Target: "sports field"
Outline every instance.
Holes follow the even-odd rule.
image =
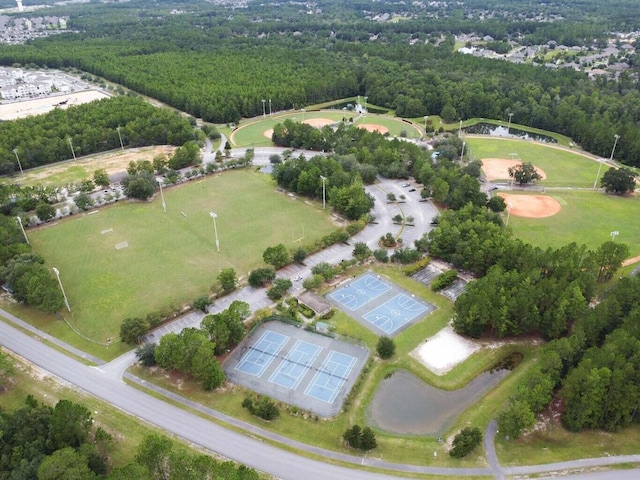
[[[616,242],[628,243],[631,257],[640,255],[640,224],[636,219],[640,206],[640,198],[636,196],[620,197],[592,191],[558,190],[544,193],[559,202],[562,208],[556,215],[541,219],[525,218],[511,214],[509,224],[516,236],[531,244],[542,247],[559,247],[570,243],[585,244],[591,249],[595,249],[607,240],[611,240],[611,232],[618,231],[619,235],[614,238]]]
[[[531,162],[534,166],[543,170],[546,175],[546,179],[537,182],[541,185],[551,187],[559,186],[564,187],[592,188],[598,172],[599,163],[593,159],[570,150],[524,140],[501,139],[482,137],[466,137],[462,139],[467,143],[471,157],[475,159],[492,158],[514,159],[526,162]],[[603,166],[599,175],[604,174],[608,167]],[[508,175],[503,180],[508,181]]]
[[[296,245],[292,241],[305,235],[303,244],[312,242],[335,229],[326,212],[284,194],[278,193],[268,176],[245,170],[225,173],[165,190],[167,210],[165,215],[158,197],[151,203],[121,203],[101,209],[94,214],[83,214],[28,233],[35,250],[45,258],[48,266],[58,268],[73,311],[66,317],[86,336],[100,342],[116,337],[122,319],[131,316],[141,316],[164,307],[188,304],[197,296],[208,292],[221,269],[233,267],[239,277],[247,275],[250,270],[262,264],[262,253],[267,247],[283,243],[289,247]],[[215,212],[221,252],[216,252],[213,220],[209,214]]]
[[[421,129],[402,119],[380,115],[369,114],[361,115],[351,111],[333,110],[311,111],[300,111],[280,113],[271,117],[258,117],[248,120],[233,131],[230,137],[231,143],[237,147],[248,147],[273,146],[269,136],[265,136],[265,132],[272,130],[275,125],[288,119],[299,122],[303,122],[315,125],[314,120],[330,120],[336,122],[344,120],[348,121],[353,120],[353,125],[369,126],[374,125],[381,127],[383,131],[387,131],[392,136],[400,136],[403,131],[407,138],[419,138],[423,135]]]

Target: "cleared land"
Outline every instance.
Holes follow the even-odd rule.
[[[76,328],[89,338],[102,342],[117,336],[120,323],[126,317],[141,316],[168,306],[179,306],[208,291],[221,269],[233,267],[238,276],[246,276],[250,270],[262,264],[262,253],[267,247],[282,243],[290,247],[294,246],[292,240],[301,237],[303,228],[306,236],[303,243],[310,243],[331,231],[334,227],[325,212],[276,191],[269,178],[250,171],[234,171],[164,190],[167,208],[166,215],[158,199],[150,203],[120,203],[91,215],[85,214],[28,233],[35,250],[45,258],[48,265],[59,268],[72,309],[71,314],[64,314]],[[216,211],[221,251],[216,253],[213,225],[209,211]]]
[[[109,97],[105,93],[95,90],[87,90],[68,94],[58,95],[30,100],[7,103],[0,105],[0,119],[5,121],[23,118],[28,116],[45,114],[56,108],[66,108]]]
[[[169,155],[176,149],[171,146],[150,146],[121,150],[115,150],[103,153],[82,157],[75,161],[67,161],[26,170],[24,175],[17,175],[13,177],[0,179],[0,183],[8,181],[18,183],[23,186],[29,186],[42,185],[54,187],[59,187],[78,182],[86,178],[92,178],[95,170],[100,169],[105,169],[109,175],[125,172],[129,162],[143,160],[152,161],[155,156],[160,154]]]

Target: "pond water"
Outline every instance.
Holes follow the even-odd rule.
[[[471,406],[485,393],[502,381],[511,371],[504,369],[498,371],[482,373],[464,387],[454,391],[443,390],[433,387],[406,370],[395,371],[392,376],[382,381],[368,409],[368,417],[371,423],[381,429],[392,433],[440,436],[462,412]]]
[[[468,127],[463,128],[463,132],[471,134],[478,134],[503,137],[506,138],[523,139],[532,140],[550,143],[557,143],[557,140],[549,136],[525,131],[512,127],[507,130],[507,127],[486,123],[478,123],[478,124]]]

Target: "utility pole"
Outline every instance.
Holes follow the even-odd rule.
[[[266,114],[265,105],[266,100],[264,99],[262,99],[263,113],[263,119],[266,118]]]
[[[118,133],[120,143],[122,151],[124,148],[122,139],[120,131],[120,127],[119,125],[116,129]]]
[[[68,141],[70,145],[74,161],[78,161],[77,160],[74,149],[71,137],[70,138],[69,136]]]
[[[508,133],[509,133],[511,122],[513,114],[513,113],[510,112],[508,115],[509,115],[508,129]]]
[[[217,215],[215,212],[211,211],[210,214],[213,220],[214,225],[215,239],[216,247],[218,252],[220,252],[220,246],[218,237],[216,221]]]
[[[19,157],[18,156],[17,149],[13,149],[13,152],[15,155],[19,168],[22,175],[24,174]]]
[[[58,269],[54,267],[52,269],[54,272],[56,276],[63,295],[65,303],[66,306],[68,311],[71,312],[71,309],[63,286],[60,278],[60,274]]]
[[[327,179],[327,178],[321,175],[320,177],[322,181],[323,193],[323,210],[325,209],[326,201],[326,193],[325,182]]]
[[[25,240],[27,244],[30,244],[28,237],[27,238],[26,232],[23,225],[22,220],[20,216],[17,216],[16,218],[19,224]]]

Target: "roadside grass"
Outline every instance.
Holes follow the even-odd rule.
[[[547,178],[537,183],[547,187],[563,187],[592,188],[599,168],[598,162],[577,152],[540,143],[536,143],[524,140],[499,139],[480,137],[464,137],[470,149],[470,154],[474,159],[493,158],[501,158],[508,159],[512,158],[511,153],[517,153],[516,159],[525,162],[530,162],[544,171]],[[600,175],[604,174],[608,167],[604,166],[601,170]],[[502,180],[508,181],[510,179],[506,178]]]
[[[605,242],[611,239],[611,232],[618,231],[619,235],[614,238],[616,242],[628,243],[630,250],[630,257],[640,255],[640,244],[637,240],[640,236],[640,225],[636,220],[640,205],[640,197],[634,196],[619,197],[594,191],[564,191],[548,191],[546,194],[557,200],[563,207],[559,213],[551,217],[536,219],[520,217],[511,214],[509,226],[517,237],[530,244],[544,248],[550,247],[557,248],[572,242],[579,244],[586,244],[588,248],[595,249]]]
[[[234,268],[238,277],[245,278],[249,271],[262,264],[262,253],[267,247],[283,243],[290,247],[304,229],[306,242],[311,243],[332,231],[335,227],[326,213],[299,200],[276,192],[270,178],[249,170],[229,172],[164,190],[168,210],[165,214],[158,200],[147,203],[121,203],[100,209],[97,214],[74,216],[28,233],[35,251],[44,257],[48,266],[58,268],[73,311],[63,313],[68,321],[86,337],[101,344],[118,337],[120,322],[127,317],[144,316],[150,312],[175,310],[217,285],[216,275],[224,268]],[[47,332],[75,345],[78,337],[62,322],[45,322]],[[221,251],[216,252],[213,227],[210,211],[216,211]],[[113,352],[96,344],[90,351],[103,358],[113,358]],[[127,248],[116,249],[116,244],[127,242]],[[78,346],[86,349],[86,343]]]
[[[593,458],[620,455],[636,455],[640,449],[640,425],[634,425],[616,433],[595,430],[576,433],[569,432],[556,422],[549,422],[541,430],[527,434],[515,441],[507,441],[497,435],[496,442],[496,447],[501,463],[506,466],[510,466],[552,463],[585,458]]]

